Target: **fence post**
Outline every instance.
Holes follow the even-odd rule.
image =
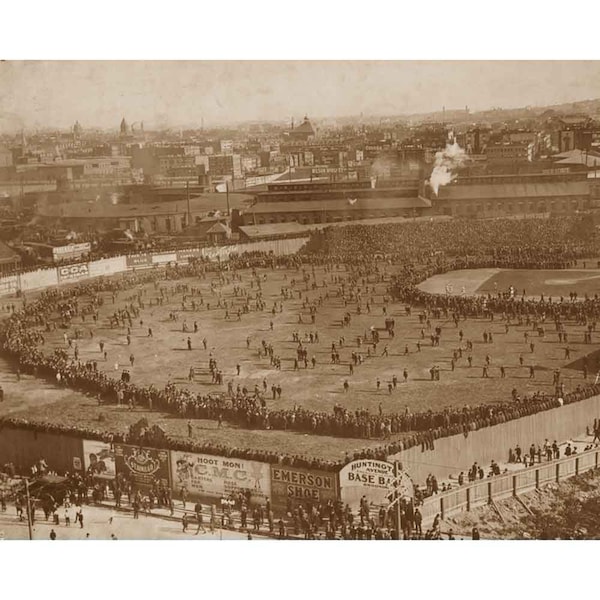
[[[491,504],[493,498],[492,497],[492,482],[490,481],[488,481],[488,503]]]
[[[575,462],[575,475],[579,475],[579,457],[576,457]]]
[[[469,511],[470,511],[471,506],[470,491],[471,491],[470,487],[467,487],[466,490],[466,510]]]
[[[556,466],[556,482],[558,483],[560,479],[560,463],[557,463]]]
[[[444,504],[444,498],[442,497],[440,497],[440,513],[442,521],[445,517]]]
[[[535,472],[535,485],[536,489],[539,489],[540,485],[540,480],[539,469],[536,469]]]
[[[513,475],[512,478],[512,485],[513,497],[516,497],[517,495],[517,475]]]
[[[595,466],[596,470],[598,468],[599,460],[599,453],[597,450],[595,453]]]

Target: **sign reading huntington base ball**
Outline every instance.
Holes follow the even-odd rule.
[[[390,503],[386,496],[394,489],[394,465],[388,462],[368,459],[360,459],[347,464],[339,473],[341,500],[354,510],[360,507],[360,500],[364,496],[370,504],[378,506],[386,506]]]

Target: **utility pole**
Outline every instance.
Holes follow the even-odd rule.
[[[396,504],[396,513],[397,535],[397,539],[400,540],[401,538],[402,525],[401,520],[401,506],[400,502],[401,498],[399,494],[399,479],[402,468],[398,461],[394,461],[394,475],[395,479],[394,486],[394,493],[395,497],[394,501]]]
[[[229,193],[229,188],[228,181],[226,181],[226,193],[227,211],[227,215],[229,218],[230,214]]]
[[[398,539],[402,539],[400,533],[402,529],[401,501],[406,499],[410,501],[413,506],[414,494],[414,485],[408,474],[403,470],[402,463],[395,461],[393,467],[394,478],[392,483],[393,488],[387,496],[389,502],[388,509],[395,506],[396,510],[396,520],[398,532]]]
[[[28,523],[28,527],[29,541],[33,540],[32,522],[31,509],[31,504],[29,492],[29,483],[28,478],[25,478],[26,502],[27,519]]]
[[[191,217],[190,198],[189,185],[189,181],[190,180],[186,181],[186,192],[187,200],[188,226],[191,226]]]

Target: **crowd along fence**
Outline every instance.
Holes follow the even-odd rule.
[[[492,460],[501,463],[507,461],[509,448],[514,448],[517,444],[526,449],[532,444],[543,446],[546,441],[576,439],[583,434],[596,417],[600,416],[600,394],[573,403],[543,411],[469,432],[466,437],[462,434],[442,438],[435,440],[433,450],[424,450],[420,444],[388,457],[391,461],[397,460],[401,461],[415,481],[425,481],[429,474],[433,474],[439,479],[447,479],[449,475],[457,475],[462,471],[466,473],[475,461],[482,465],[490,464]]]
[[[94,261],[60,265],[17,274],[0,277],[0,297],[14,295],[20,292],[39,290],[61,284],[75,283],[89,278],[112,275],[124,272],[152,268],[169,264],[187,264],[191,258],[202,258],[214,261],[227,260],[230,255],[254,252],[271,252],[277,256],[284,256],[296,253],[308,242],[308,237],[244,243],[203,248],[179,250],[168,252],[148,252],[102,259]]]
[[[110,479],[121,476],[139,488],[148,489],[156,480],[171,488],[175,497],[180,497],[183,488],[190,499],[214,501],[237,492],[248,492],[252,502],[264,502],[269,498],[276,514],[286,513],[290,504],[305,503],[319,504],[340,500],[357,506],[359,499],[352,489],[354,483],[360,480],[364,484],[365,474],[375,477],[371,483],[381,492],[381,501],[389,489],[384,480],[389,483],[391,475],[378,461],[354,461],[358,466],[350,477],[349,472],[333,472],[219,456],[84,439],[59,433],[9,426],[0,429],[0,464],[13,463],[20,473],[29,474],[33,465],[44,459],[49,468],[60,473],[92,471],[94,475]],[[596,448],[559,459],[535,464],[529,467],[478,480],[426,498],[420,508],[425,524],[431,523],[437,514],[444,518],[514,496],[519,496],[551,483],[558,483],[568,478],[596,469],[600,466],[600,449]]]
[[[439,514],[442,519],[463,511],[470,511],[475,508],[500,500],[530,492],[550,483],[558,483],[570,477],[599,468],[600,449],[594,449],[563,458],[547,462],[537,463],[530,467],[496,476],[483,479],[454,488],[449,491],[431,496],[425,499],[421,508],[424,523],[431,522]]]

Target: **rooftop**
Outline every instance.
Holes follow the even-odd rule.
[[[535,197],[544,198],[548,197],[582,195],[589,195],[589,183],[585,181],[560,181],[551,183],[506,183],[479,185],[450,185],[440,188],[439,193],[440,199],[489,199]]]
[[[39,214],[50,217],[91,218],[125,218],[186,213],[188,210],[187,201],[183,199],[178,201],[147,203],[143,204],[129,204],[125,203],[113,204],[109,201],[103,201],[73,202],[39,207]],[[212,211],[219,210],[223,213],[227,211],[227,193],[207,193],[190,199],[190,212],[197,214]],[[229,209],[243,209],[254,199],[251,195],[237,193],[229,193]]]
[[[304,212],[318,212],[348,210],[389,210],[413,208],[427,208],[431,206],[430,202],[420,196],[411,198],[377,198],[337,199],[317,201],[290,201],[257,203],[248,211],[257,214]]]
[[[4,243],[0,241],[0,262],[14,261],[19,259],[19,255],[13,250]]]
[[[584,151],[577,149],[554,155],[552,158],[557,159],[556,164],[563,164],[584,165],[588,167],[595,167],[600,166],[600,154],[593,151]]]
[[[229,228],[221,222],[217,221],[213,226],[208,229],[207,233],[225,233],[229,234],[230,232]]]
[[[260,225],[250,225],[239,227],[239,228],[248,238],[259,238],[277,235],[288,235],[303,234],[311,230],[314,227],[300,224],[296,222],[291,222],[289,223],[268,224]]]
[[[310,121],[306,116],[302,123],[289,132],[292,133],[298,134],[298,133],[310,135],[314,135],[314,130]]]

